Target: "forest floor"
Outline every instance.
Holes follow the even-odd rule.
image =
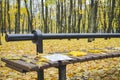
[[[67,80],[120,80],[120,57],[116,58],[112,58],[99,60],[91,61],[80,63],[73,64],[67,65]],[[90,43],[87,42],[87,39],[81,39],[79,40],[48,40],[44,41],[43,45],[44,49],[44,54],[56,52],[62,52],[83,50],[87,50],[95,48],[99,49],[103,49],[107,48],[116,47],[120,49],[120,39],[110,39],[106,40],[102,39],[94,39],[96,40]],[[36,54],[36,48],[35,43],[34,45],[31,41],[19,42],[5,42],[4,37],[2,37],[2,45],[0,45],[0,58],[4,57],[9,54]],[[0,80],[36,80],[37,78],[36,72],[24,73],[20,73],[14,70],[10,69],[6,67],[5,66],[5,62],[4,64],[1,60],[0,62]],[[55,68],[50,68],[45,70],[45,80],[58,80],[58,74],[57,76],[58,70]]]

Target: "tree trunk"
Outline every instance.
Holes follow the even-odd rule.
[[[28,18],[28,33],[32,30],[29,30],[33,27],[32,26],[30,14],[28,7],[27,2],[28,1],[24,0],[26,9],[27,10]]]
[[[114,14],[115,2],[117,0],[112,0],[112,3],[111,0],[109,2],[110,7],[111,6],[110,9],[112,11],[108,12],[109,21],[108,24],[108,28],[107,33],[115,32],[114,31],[112,25],[113,20],[114,18]],[[111,5],[111,4],[112,4],[113,5]]]
[[[33,16],[32,11],[33,13],[32,6],[32,1],[34,0],[30,0],[30,21],[31,25],[30,23],[31,27],[30,25],[30,31],[34,30],[33,29],[33,24],[32,26],[33,20]]]
[[[97,26],[98,23],[97,18],[98,6],[98,1],[95,1],[94,4],[94,8],[93,13],[94,11],[93,20],[93,25],[94,23],[93,29],[93,33],[99,32],[98,31],[98,24]]]
[[[41,8],[42,10],[39,0],[37,0],[38,7],[40,15],[39,13],[39,19],[40,21],[39,22],[40,26],[39,24],[39,29],[42,30],[42,24],[41,19],[42,15],[41,12],[42,12]]]
[[[107,29],[106,17],[106,11],[104,9],[104,14],[103,15],[104,19],[104,23],[103,28],[105,34]]]
[[[83,33],[87,32],[85,31],[86,23],[86,11],[87,13],[86,4],[86,0],[84,2],[85,10],[84,8],[85,12],[83,15],[84,19],[83,17],[82,26],[82,33]]]
[[[58,31],[58,3],[57,2],[59,1],[56,1],[56,34]]]
[[[1,35],[1,31],[0,34],[0,45],[2,45]]]
[[[95,25],[94,20],[94,14],[95,16],[94,12],[95,14],[94,10],[95,11],[94,7],[95,3],[94,5],[94,0],[91,0],[90,11],[89,9],[88,18],[88,33],[93,33],[93,30]],[[92,38],[88,38],[88,42],[91,42],[95,39]]]
[[[17,18],[17,13],[15,13],[15,35],[17,32],[17,20],[18,16]]]
[[[75,33],[76,32],[75,27],[76,29],[76,0],[74,0],[74,6],[73,10],[72,23],[72,33]]]
[[[6,8],[7,4],[6,6],[6,0],[4,0],[4,21],[3,32],[7,33],[6,32],[7,30],[6,19]]]
[[[90,11],[89,9],[88,18],[88,33],[92,33],[93,31],[94,22],[93,21],[94,11],[93,13],[94,9],[94,0],[91,0]]]
[[[1,35],[2,23],[2,1],[0,1],[0,45],[2,45]]]
[[[9,0],[7,0],[7,9],[8,21],[8,26],[9,34],[11,34],[11,24],[9,11],[10,9]]]
[[[53,32],[52,30],[53,28],[51,27],[53,27],[52,23],[53,25],[52,20],[52,8],[50,8],[50,32],[52,33]]]
[[[44,14],[44,4],[43,0],[41,0],[41,4],[42,12],[41,16],[42,18],[42,26],[40,26],[44,28],[45,25],[44,24],[45,19]]]
[[[73,6],[72,0],[70,0],[70,6],[69,10],[68,23],[68,33],[71,33],[71,24],[72,20],[71,22],[72,18],[71,20],[72,16]]]
[[[44,33],[45,33],[49,32],[48,25],[48,5],[46,5],[45,8],[45,14],[44,27]]]
[[[66,0],[64,0],[64,21],[63,32],[66,33],[67,31],[67,20],[66,7],[66,2],[67,4]]]
[[[0,19],[1,23],[1,34],[3,37],[3,30],[4,26],[3,21],[3,9],[2,0],[1,2],[1,8],[0,6],[1,10],[1,19],[0,17],[1,21]]]
[[[116,7],[117,9],[114,15],[117,16],[115,18],[117,22],[116,23],[117,28],[116,26],[116,32],[119,33],[120,33],[120,8],[119,10],[120,6],[119,3],[120,5],[120,0],[116,0],[116,5],[117,3]],[[116,14],[116,12],[117,12],[117,13]]]
[[[80,10],[82,12],[82,0],[78,0],[78,26],[77,24],[78,29],[78,33],[80,33],[80,24],[82,17],[82,13],[80,13]]]
[[[60,33],[60,1],[58,0],[56,4],[56,8],[57,6],[56,11],[56,28],[58,29],[58,33]],[[57,30],[56,29],[56,31],[57,31]]]
[[[60,33],[63,33],[63,17],[64,19],[63,10],[63,0],[61,3],[61,15],[60,19],[61,17],[60,24]]]
[[[16,23],[17,21],[16,29],[16,33],[20,33],[20,0],[17,0],[18,7],[17,9],[18,11],[17,16],[17,20]]]
[[[25,23],[25,14],[22,15],[23,20],[22,27],[22,34],[24,34],[25,27],[24,29]]]
[[[119,34],[120,32],[120,18],[119,20],[120,16],[119,14],[118,17],[118,27],[117,30]],[[119,12],[120,14],[120,9]]]

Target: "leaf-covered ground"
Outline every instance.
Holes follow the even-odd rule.
[[[120,80],[120,57],[118,58],[112,58],[100,60],[91,61],[82,63],[79,63],[67,65],[67,80]],[[63,52],[84,50],[95,49],[93,48],[102,49],[114,47],[120,48],[120,39],[113,39],[107,40],[101,39],[97,39],[94,41],[90,43],[87,42],[87,39],[82,39],[78,40],[48,40],[44,41],[44,54],[56,52]],[[2,38],[2,44],[4,45],[0,45],[0,58],[12,53],[13,54],[37,54],[36,52],[36,48],[35,43],[34,45],[31,41],[19,42],[6,42],[5,43],[4,38]],[[37,78],[36,72],[32,72],[24,74],[13,70],[6,67],[5,68],[5,64],[1,61],[0,62],[0,80],[36,80]],[[57,80],[58,78],[58,74],[57,76],[58,70],[55,68],[50,68],[45,70],[45,80]]]

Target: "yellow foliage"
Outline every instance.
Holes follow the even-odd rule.
[[[15,9],[11,9],[7,12],[10,14],[13,14],[17,13],[17,9],[16,8]]]
[[[114,51],[120,51],[120,39],[117,38],[108,40],[101,39],[97,39],[93,42],[89,43],[88,44],[87,39],[73,40],[67,41],[69,40],[49,40],[43,41],[44,45],[44,53],[42,54],[37,55],[37,58],[36,55],[36,47],[31,41],[19,42],[5,42],[4,37],[2,37],[2,44],[4,45],[0,45],[0,58],[4,57],[8,57],[10,59],[19,59],[20,57],[20,55],[18,54],[29,55],[27,54],[31,55],[23,58],[28,63],[32,61],[31,57],[32,58],[36,58],[38,59],[32,62],[40,67],[48,62],[47,61],[47,60],[41,57],[43,56],[48,55],[50,55],[45,53],[63,52],[66,52],[71,51],[73,55],[75,55],[73,53],[77,54],[75,56],[84,55],[85,52],[78,51],[80,50],[86,50],[92,52],[92,53],[97,52],[103,52],[103,50],[104,50],[110,47],[113,47]],[[110,58],[108,59],[98,60],[85,62],[83,63],[79,63],[71,64],[67,66],[67,80],[71,79],[72,80],[82,80],[84,76],[87,80],[93,80],[91,79],[100,80],[112,80],[110,79],[119,80],[120,78],[119,74],[120,68],[120,63],[119,65],[120,59],[120,58]],[[12,78],[14,80],[36,80],[37,78],[36,72],[31,72],[28,74],[24,74],[26,75],[17,72],[4,66],[5,62],[4,64],[1,60],[0,63],[0,79],[3,80],[7,80],[10,78]],[[58,80],[57,73],[58,73],[58,69],[54,68],[44,69],[45,75],[46,73],[45,78],[47,80]],[[110,51],[109,49],[105,53],[107,54],[109,50],[110,52],[111,52],[111,48]],[[94,51],[90,49],[95,49]],[[52,71],[51,75],[50,72],[50,71]],[[69,53],[66,55],[70,55]],[[80,53],[79,55],[76,53]],[[31,56],[33,55],[34,53],[34,56]],[[16,57],[13,57],[14,55]],[[11,55],[12,57],[10,57]],[[98,51],[99,50],[101,51]],[[16,74],[18,75],[15,75]],[[76,77],[77,76],[79,77]]]
[[[65,0],[60,0],[60,2],[63,2]]]
[[[27,13],[26,8],[22,7],[20,9],[21,14],[23,14],[27,15]]]
[[[87,53],[86,52],[76,51],[72,51],[67,54],[77,57],[87,55]]]
[[[83,14],[83,10],[79,10],[79,14]]]
[[[13,5],[16,9],[18,6],[17,2],[16,4]]]
[[[20,23],[24,22],[23,21],[23,19],[20,19]]]

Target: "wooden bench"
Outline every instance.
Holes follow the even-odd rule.
[[[59,80],[66,80],[66,65],[69,64],[80,62],[88,61],[93,60],[108,58],[116,57],[120,57],[120,53],[118,52],[114,52],[116,53],[104,54],[88,54],[87,56],[77,57],[72,57],[72,60],[61,60],[53,62],[51,62],[51,61],[40,67],[37,66],[37,65],[29,63],[23,62],[25,61],[17,60],[10,60],[3,58],[1,59],[7,64],[5,65],[20,72],[24,72],[37,71],[38,75],[38,80],[44,80],[44,69],[51,67],[55,67],[58,68],[59,74]],[[42,31],[38,30],[35,30],[31,33],[33,34],[7,34],[6,37],[6,41],[18,41],[31,40],[36,44],[37,50],[35,50],[39,53],[43,53],[43,40],[54,39],[77,39],[81,38],[79,39],[86,38],[120,38],[120,33],[74,33],[66,34],[62,33],[56,34],[44,34],[40,32]]]
[[[59,77],[59,80],[66,80],[66,65],[75,63],[88,61],[101,59],[112,58],[116,57],[120,57],[120,52],[113,52],[115,53],[101,54],[89,54],[85,56],[77,57],[70,57],[73,59],[69,60],[64,60],[54,61],[50,61],[40,66],[37,65],[32,63],[28,63],[22,60],[11,60],[4,58],[0,59],[4,62],[5,62],[7,67],[11,68],[20,72],[23,73],[34,71],[36,71],[38,74],[38,80],[44,80],[44,69],[46,69],[52,67],[58,68],[59,74],[58,73]]]

